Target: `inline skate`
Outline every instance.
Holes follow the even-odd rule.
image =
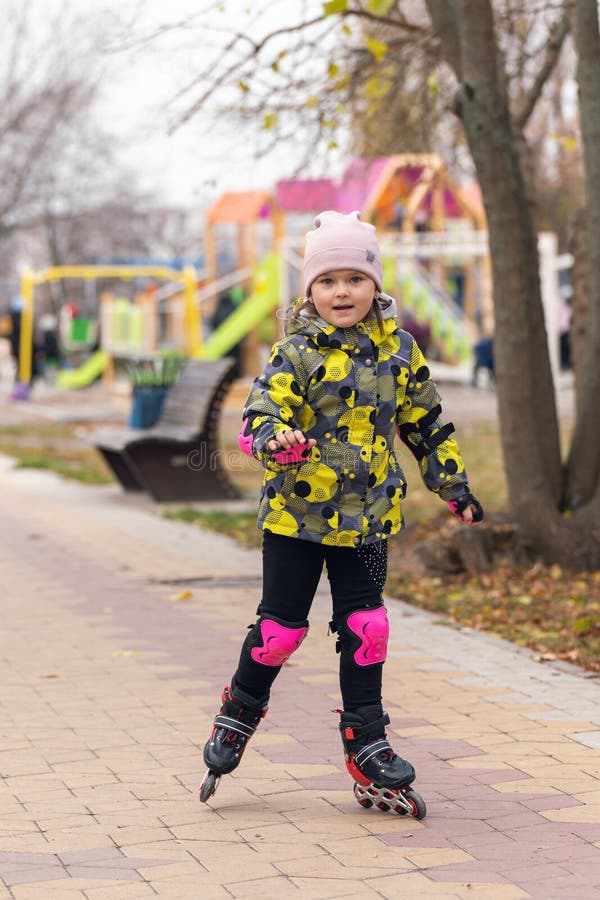
[[[204,748],[203,757],[207,767],[199,792],[200,802],[206,802],[215,792],[222,775],[232,772],[239,764],[248,741],[254,733],[260,721],[267,713],[266,701],[262,703],[238,688],[233,684],[224,688],[222,696],[222,705],[214,720],[212,733]]]
[[[335,711],[341,713],[340,728],[344,749],[346,768],[355,781],[354,793],[360,805],[368,808],[374,806],[383,811],[392,810],[401,815],[423,819],[426,814],[426,805],[424,800],[411,786],[415,778],[415,771],[412,765],[395,753],[386,738],[384,727],[390,723],[389,715],[378,705],[362,707],[353,712]]]

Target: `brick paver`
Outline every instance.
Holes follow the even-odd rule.
[[[391,644],[385,675],[385,696],[395,748],[414,762],[429,812],[423,822],[358,807],[344,769],[334,708],[339,702],[333,638],[327,636],[328,600],[326,589],[318,593],[308,638],[283,671],[273,693],[270,711],[236,772],[224,779],[209,806],[198,803],[197,790],[203,771],[201,752],[222,686],[231,674],[245,627],[252,621],[260,590],[260,557],[223,538],[159,517],[149,503],[128,503],[117,488],[88,488],[46,474],[14,470],[8,460],[0,459],[1,528],[0,565],[4,582],[0,644],[0,900],[170,898],[477,898],[481,900],[600,898],[600,694],[597,682],[572,668],[536,663],[528,652],[482,634],[454,629],[429,614],[390,600]]]

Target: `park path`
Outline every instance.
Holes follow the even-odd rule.
[[[84,487],[44,473],[14,469],[9,459],[0,458],[2,617],[0,635],[0,897],[27,900],[166,898],[407,898],[502,900],[592,900],[600,894],[600,685],[574,667],[535,662],[531,653],[486,635],[456,628],[418,609],[390,600],[391,640],[385,675],[385,702],[393,723],[389,731],[393,745],[413,762],[430,813],[422,822],[358,807],[344,769],[334,708],[339,704],[333,639],[327,636],[328,603],[325,589],[318,594],[308,638],[280,675],[267,716],[236,773],[224,779],[210,805],[199,805],[196,792],[203,772],[200,749],[208,733],[220,690],[231,674],[245,627],[252,621],[260,593],[260,555],[217,535],[161,518],[150,501],[128,501],[117,487]]]

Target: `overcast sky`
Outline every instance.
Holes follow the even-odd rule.
[[[272,186],[275,180],[291,175],[290,147],[257,164],[252,155],[251,135],[239,133],[232,124],[226,122],[209,130],[209,121],[200,114],[170,135],[166,132],[173,114],[173,97],[193,76],[201,32],[179,31],[141,48],[119,50],[107,56],[100,111],[104,127],[121,137],[135,141],[135,147],[123,155],[124,160],[142,176],[144,186],[156,191],[164,202],[176,204],[193,204],[212,199],[226,189],[238,190]],[[208,0],[103,0],[102,5],[107,11],[129,16],[135,34],[151,33],[154,27],[174,23],[209,7],[214,9],[211,22],[229,24],[235,16],[236,26],[249,19],[257,5],[240,0],[227,0],[225,15],[216,8],[219,4]],[[304,0],[296,0],[291,4],[285,0],[265,0],[263,6],[270,5],[270,21],[287,24],[301,13],[305,6]],[[69,0],[75,8],[89,9],[90,0]],[[192,37],[191,48],[186,48],[187,34]],[[315,5],[315,0],[308,0],[308,5]]]

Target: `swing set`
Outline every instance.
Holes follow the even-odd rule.
[[[182,348],[186,356],[197,357],[202,354],[202,322],[200,308],[197,298],[197,273],[193,267],[186,267],[182,271],[166,266],[142,265],[69,265],[52,267],[36,272],[27,269],[22,275],[20,288],[22,300],[19,364],[18,377],[20,382],[27,384],[31,381],[35,294],[36,287],[64,279],[81,279],[86,282],[103,278],[116,279],[127,281],[140,277],[150,278],[179,285],[182,299],[181,334]],[[102,347],[111,359],[110,336],[101,334]],[[103,315],[103,324],[112,321],[111,316]],[[135,348],[131,347],[122,355],[131,355]],[[77,337],[78,328],[74,324],[73,337]],[[152,321],[157,320],[154,308],[151,314]]]

